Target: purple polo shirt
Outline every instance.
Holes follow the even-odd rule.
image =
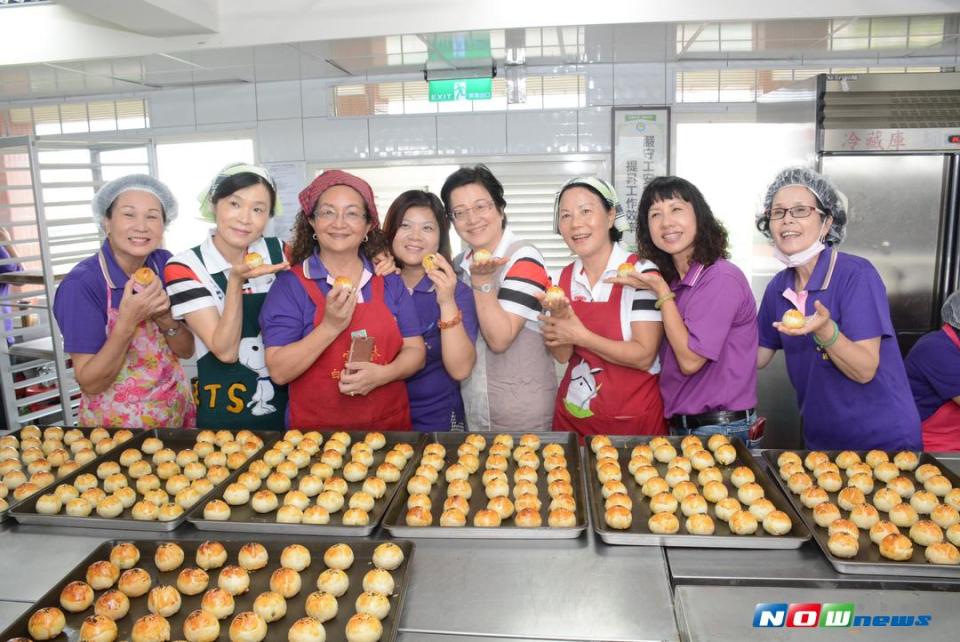
[[[7,341],[10,346],[15,342],[15,338],[9,334],[13,331],[14,325],[13,317],[3,319],[4,328],[7,334]],[[18,272],[23,270],[21,263],[12,263],[0,264],[0,274]],[[9,295],[11,287],[9,283],[0,283],[0,299]],[[11,258],[6,246],[0,245],[0,260],[5,260]],[[11,312],[11,307],[3,303],[0,307],[0,313],[5,314]]]
[[[96,354],[107,340],[106,326],[107,322],[107,284],[100,266],[98,254],[94,254],[76,265],[60,283],[55,294],[54,313],[63,338],[66,353]],[[129,278],[117,262],[108,241],[105,241],[101,248],[105,258],[108,272],[113,286],[111,290],[111,308],[118,309],[123,296],[123,289]],[[162,280],[164,266],[172,254],[164,249],[156,249],[146,259],[144,265],[152,269]]]
[[[433,283],[425,275],[413,290],[412,296],[424,334],[426,349],[426,363],[423,369],[406,380],[414,429],[422,432],[449,431],[453,423],[464,426],[465,416],[459,382],[450,377],[443,365],[441,347],[441,331],[437,325],[440,319],[440,311]],[[471,343],[475,343],[478,331],[478,323],[473,292],[465,283],[458,282],[455,291],[455,301],[462,315],[462,323]]]
[[[925,421],[945,403],[960,395],[960,350],[952,342],[944,330],[940,329],[925,335],[913,346],[905,360],[906,373],[921,420]]]
[[[660,384],[666,418],[676,415],[694,415],[714,411],[741,411],[756,407],[756,382],[757,334],[755,301],[745,275],[734,265],[723,258],[706,267],[694,262],[682,280],[671,283],[671,289],[676,295],[676,303],[689,334],[688,348],[707,360],[699,371],[689,376],[683,374],[667,338],[663,340],[660,350]]]
[[[879,366],[873,379],[868,384],[859,384],[847,377],[817,350],[812,336],[793,337],[782,334],[772,326],[793,305],[782,295],[785,288],[795,288],[795,270],[786,269],[776,274],[767,286],[758,315],[760,345],[773,350],[784,349],[788,374],[795,389],[804,427],[804,436],[807,448],[825,450],[858,449],[921,449],[920,420],[910,389],[891,320],[885,287],[875,268],[863,258],[828,249],[821,252],[808,284],[807,314],[813,314],[815,300],[826,307],[844,335],[854,342],[880,336]]]
[[[291,344],[303,338],[313,330],[316,307],[292,271],[279,272],[262,306],[259,321],[265,347],[279,347]],[[400,276],[393,274],[384,278],[384,302],[395,318],[402,336],[407,337],[420,336],[421,327],[415,306]],[[315,252],[309,259],[308,271],[313,277],[321,292],[326,296],[332,288],[327,282],[328,271]],[[368,280],[361,288],[363,299],[368,302],[372,295],[372,281]],[[366,270],[373,274],[373,266],[367,258],[361,257]]]

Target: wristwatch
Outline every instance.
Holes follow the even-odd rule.
[[[472,284],[472,288],[477,291],[484,293],[489,293],[493,291],[493,283],[486,283],[481,285]]]

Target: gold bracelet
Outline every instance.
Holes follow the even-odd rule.
[[[660,310],[663,304],[667,301],[672,300],[676,298],[676,294],[674,292],[670,292],[657,299],[655,303],[655,309]]]
[[[441,330],[445,330],[454,327],[458,325],[462,322],[462,313],[459,309],[456,315],[452,319],[448,321],[438,320],[438,328]]]

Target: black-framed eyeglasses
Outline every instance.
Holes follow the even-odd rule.
[[[792,218],[797,219],[809,217],[815,211],[823,214],[823,211],[816,207],[810,206],[796,206],[789,208],[774,208],[769,211],[769,216],[770,220],[776,220],[783,219],[788,212]]]

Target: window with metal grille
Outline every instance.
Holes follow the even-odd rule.
[[[121,100],[102,100],[86,102],[37,105],[11,108],[5,111],[0,111],[0,133],[7,135],[19,135],[32,133],[38,136],[140,129],[149,127],[149,119],[145,99],[123,99]]]

